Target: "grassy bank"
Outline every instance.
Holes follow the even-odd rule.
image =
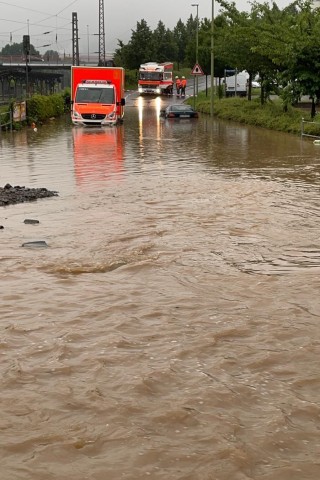
[[[235,121],[244,124],[253,125],[283,132],[297,134],[301,134],[301,121],[303,117],[307,121],[311,121],[310,110],[289,107],[287,112],[283,111],[282,104],[280,100],[271,101],[262,106],[258,98],[249,101],[244,98],[227,98],[219,99],[214,96],[214,116],[222,119]],[[207,98],[203,92],[200,92],[196,100],[196,107],[199,112],[210,114],[210,92]],[[320,136],[320,118],[315,117],[315,124],[305,124],[304,129],[305,133]],[[192,97],[187,103],[194,105]]]

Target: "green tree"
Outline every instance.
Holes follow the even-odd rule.
[[[199,26],[199,49],[198,53],[199,63],[201,67],[205,74],[210,75],[211,71],[211,45],[212,27],[211,20],[204,18],[201,22]],[[224,69],[228,67],[228,65],[222,55],[220,45],[218,41],[220,35],[220,31],[224,23],[224,19],[219,14],[214,20],[214,67],[214,76],[219,78],[223,77],[224,73]]]
[[[281,77],[281,72],[285,69],[288,58],[288,53],[290,49],[290,30],[292,19],[286,10],[280,10],[276,3],[271,4],[254,2],[252,5],[251,16],[251,22],[248,29],[248,35],[251,37],[250,58],[249,66],[253,64],[259,73],[261,84],[261,103],[264,103],[269,97],[271,92],[279,93],[279,81]]]
[[[173,32],[173,36],[177,51],[175,60],[177,61],[178,71],[180,68],[180,64],[182,64],[184,60],[187,41],[187,34],[186,27],[180,18],[179,20],[174,28]]]
[[[131,38],[127,46],[125,58],[126,63],[126,67],[130,69],[138,69],[141,64],[153,60],[154,56],[153,41],[153,34],[146,21],[143,19],[139,22],[137,22],[137,26],[136,30],[132,32]]]
[[[221,16],[225,18],[221,30],[217,39],[219,46],[219,54],[225,63],[230,65],[239,71],[246,70],[249,74],[249,90],[248,99],[251,100],[251,83],[254,77],[259,73],[261,81],[261,102],[262,104],[267,100],[277,84],[277,78],[281,67],[277,52],[283,48],[284,36],[283,30],[282,14],[276,4],[271,4],[273,5],[253,3],[252,8],[250,13],[240,12],[236,9],[235,4],[221,0],[222,10]]]
[[[115,51],[114,58],[114,64],[120,67],[129,68],[128,65],[130,63],[129,58],[130,53],[129,50],[129,46],[124,44],[119,38],[118,41],[118,47]]]
[[[9,44],[2,48],[1,53],[3,55],[23,55],[23,42],[19,43],[15,43]],[[31,43],[30,45],[30,54],[32,55],[36,55],[40,56],[40,54]]]
[[[186,26],[186,35],[185,58],[185,63],[191,68],[193,67],[195,63],[196,45],[196,37],[197,23],[197,19],[190,15],[190,16],[187,21]]]
[[[175,60],[177,56],[178,50],[177,46],[176,46],[173,33],[168,29],[166,29],[165,25],[160,20],[157,26],[153,33],[153,41],[154,61],[160,62],[171,61]]]
[[[319,77],[320,61],[320,9],[313,9],[309,1],[295,1],[281,11],[275,3],[270,5],[266,3],[260,4],[256,2],[252,4],[251,17],[251,30],[248,30],[252,38],[252,45],[250,49],[250,63],[255,57],[261,60],[257,67],[261,80],[261,102],[265,101],[272,89],[279,94],[283,101],[285,111],[289,104],[293,104],[299,100],[302,95],[309,95],[312,101],[311,115],[315,116],[315,105],[320,96],[320,81]],[[277,90],[277,84],[282,88]]]
[[[320,99],[320,78],[319,74],[320,68],[320,9],[312,9],[310,2],[302,2],[296,5],[295,13],[291,17],[291,22],[287,37],[287,45],[285,58],[282,58],[283,68],[281,77],[284,88],[281,94],[285,105],[288,103],[295,103],[301,95],[308,95],[312,101],[311,110],[311,116],[314,117],[316,113],[316,104]]]
[[[57,62],[60,60],[59,52],[52,50],[48,50],[44,53],[43,58],[44,60],[48,62],[52,61]]]

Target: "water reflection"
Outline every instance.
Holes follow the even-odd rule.
[[[138,110],[138,134],[137,145],[135,146],[135,141],[132,142],[133,138],[130,134],[130,142],[133,154],[138,161],[137,167],[140,172],[145,169],[147,164],[151,163],[151,164],[161,168],[161,147],[164,141],[160,116],[160,112],[163,108],[163,99],[159,97],[148,97],[138,96],[136,103]]]
[[[139,136],[141,148],[143,151],[143,140],[151,135],[154,140],[160,141],[162,137],[161,133],[160,113],[163,108],[163,100],[159,97],[154,98],[150,98],[139,96],[137,101],[138,111],[139,132]]]
[[[124,145],[123,138],[124,129],[121,125],[114,128],[73,128],[72,134],[73,138],[74,164],[76,181],[78,185],[86,183],[89,181],[96,184],[108,180],[115,175],[120,179],[124,171],[123,160]]]

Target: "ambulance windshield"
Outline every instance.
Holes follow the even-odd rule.
[[[139,71],[139,78],[140,80],[153,81],[158,81],[162,80],[163,76],[163,73],[161,72]]]
[[[75,102],[78,103],[93,103],[110,104],[114,104],[115,102],[114,88],[91,87],[87,86],[85,87],[79,87],[77,90]]]

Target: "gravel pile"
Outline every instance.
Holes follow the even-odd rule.
[[[10,184],[6,184],[4,187],[0,187],[0,206],[5,206],[13,204],[22,203],[36,200],[42,198],[50,197],[59,195],[56,191],[50,191],[45,188],[27,188],[24,186],[11,186]]]

